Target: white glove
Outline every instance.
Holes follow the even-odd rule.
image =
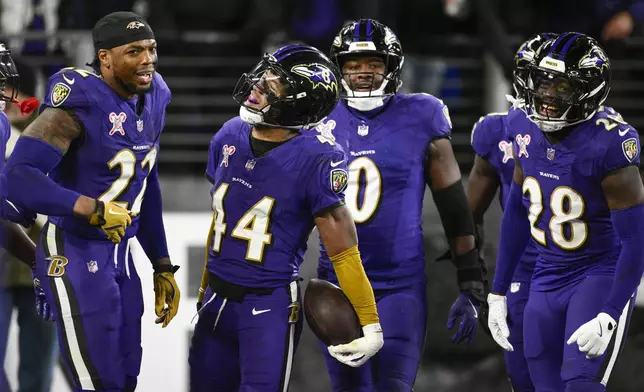
[[[577,343],[581,352],[586,353],[586,358],[589,359],[602,356],[605,352],[617,325],[616,321],[609,315],[605,313],[599,313],[596,317],[581,326],[572,334],[566,343],[569,345],[575,342]]]
[[[504,349],[511,352],[514,350],[513,347],[508,340],[509,335],[510,335],[507,323],[507,297],[490,293],[489,292],[487,299],[489,307],[488,324],[491,334],[496,343]]]
[[[375,323],[367,325],[362,328],[364,336],[354,340],[350,343],[328,347],[329,354],[343,364],[353,367],[359,367],[365,363],[381,349],[384,343],[382,330],[379,323]]]

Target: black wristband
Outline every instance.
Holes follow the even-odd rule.
[[[174,274],[179,268],[179,266],[174,266],[171,264],[159,264],[153,263],[154,274],[155,273],[164,273],[169,272]]]
[[[466,253],[461,255],[456,255],[453,260],[455,265],[458,270],[467,269],[476,269],[481,270],[481,266],[479,260],[478,254],[478,250],[476,247]]]

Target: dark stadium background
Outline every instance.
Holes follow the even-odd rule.
[[[610,14],[599,17],[588,1],[558,0],[556,10],[551,1],[511,0],[473,0],[455,1],[455,17],[447,16],[443,0],[309,0],[305,2],[290,0],[201,0],[99,1],[61,0],[50,16],[35,16],[29,25],[17,28],[0,25],[0,38],[12,48],[24,76],[23,88],[42,99],[46,77],[64,66],[80,66],[92,59],[91,36],[89,31],[96,20],[109,12],[134,8],[147,16],[159,43],[159,70],[174,93],[158,155],[166,212],[209,212],[208,185],[203,176],[210,138],[226,120],[236,115],[238,108],[230,96],[238,77],[253,66],[263,52],[288,42],[305,41],[326,51],[343,21],[363,16],[375,17],[391,27],[398,35],[405,51],[403,92],[426,92],[438,96],[449,106],[453,127],[452,140],[465,180],[473,162],[473,154],[469,144],[472,125],[486,112],[507,110],[504,96],[509,86],[507,79],[514,50],[523,39],[538,31],[573,29],[599,35]],[[440,392],[477,391],[509,391],[500,350],[481,330],[472,346],[453,345],[444,326],[448,310],[457,294],[453,266],[432,261],[446,249],[443,231],[431,195],[427,193],[424,211],[424,234],[427,256],[429,319],[423,362],[417,379],[416,390]],[[631,37],[605,43],[613,64],[613,89],[608,101],[635,129],[644,129],[644,61],[641,28],[637,23]],[[644,310],[637,308],[633,317],[627,342],[609,383],[609,391],[624,392],[644,390],[644,375],[639,364],[644,354]],[[329,390],[324,364],[310,331],[306,329],[297,354],[290,390],[315,392]],[[486,257],[489,264],[494,265],[500,215],[496,202],[486,217],[487,236]],[[189,287],[183,288],[185,296],[194,296],[201,273],[203,248],[188,248]],[[314,234],[302,275],[306,280],[315,274],[317,242]],[[14,0],[16,4],[24,2],[49,3],[45,0]],[[52,18],[57,22],[56,28],[49,28]]]

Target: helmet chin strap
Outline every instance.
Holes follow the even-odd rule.
[[[346,98],[348,106],[360,111],[365,112],[376,109],[384,105],[384,90],[389,80],[385,79],[378,89],[367,92],[363,92],[353,91],[343,78],[342,83],[343,87],[350,96]]]
[[[271,125],[264,122],[264,113],[270,111],[270,105],[268,105],[260,111],[253,111],[249,109],[243,105],[240,106],[239,114],[240,118],[245,122],[252,125]]]
[[[255,111],[248,108],[242,105],[239,111],[239,117],[245,122],[251,125],[261,125],[265,126],[269,128],[276,128],[293,130],[308,129],[313,128],[320,124],[324,119],[324,118],[316,123],[312,123],[304,125],[295,125],[291,126],[287,125],[279,125],[268,123],[264,121],[264,114],[270,110],[270,105],[268,105],[260,111]]]
[[[589,115],[585,118],[569,123],[564,120],[547,120],[542,117],[536,113],[528,114],[527,118],[532,122],[537,125],[539,129],[545,133],[554,132],[558,131],[566,127],[577,125],[586,121],[592,118],[596,112],[596,110]],[[572,108],[568,108],[562,116],[563,119]]]

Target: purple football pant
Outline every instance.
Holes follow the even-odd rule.
[[[199,318],[193,336],[189,356],[191,392],[287,392],[295,352],[298,345],[302,327],[299,284],[295,281],[288,286],[276,289],[269,295],[246,294],[242,302],[234,302],[208,289],[205,296],[207,300],[199,313]]]
[[[531,291],[524,315],[524,349],[531,376],[537,392],[603,392],[620,350],[624,344],[635,297],[633,296],[625,308],[619,320],[611,341],[604,355],[593,359],[586,359],[585,354],[580,352],[577,344],[566,345],[567,340],[579,327],[594,318],[600,312],[612,286],[614,277],[610,275],[590,275],[581,281],[559,289],[547,292]]]
[[[524,326],[524,310],[527,303],[530,292],[530,284],[525,282],[513,282],[509,290],[506,295],[507,299],[508,317],[507,316],[508,327],[510,332],[509,341],[514,348],[513,352],[504,351],[505,362],[510,381],[514,392],[534,392],[535,388],[531,379],[526,359],[524,353],[524,340],[523,336]]]
[[[393,392],[412,391],[421,357],[425,336],[427,316],[426,284],[422,283],[407,288],[388,290],[374,290],[380,321],[384,335],[384,345],[378,353],[361,367],[355,368],[342,364],[329,355],[328,348],[322,342],[318,342],[320,348],[324,354],[326,363],[330,376],[333,392]]]
[[[140,369],[142,353],[141,340],[141,318],[143,314],[143,302],[141,284],[129,250],[130,240],[123,240],[118,246],[108,241],[94,241],[81,238],[65,232],[48,222],[41,231],[36,258],[36,274],[41,281],[47,298],[55,313],[61,352],[74,383],[74,391],[130,392],[135,390]]]

